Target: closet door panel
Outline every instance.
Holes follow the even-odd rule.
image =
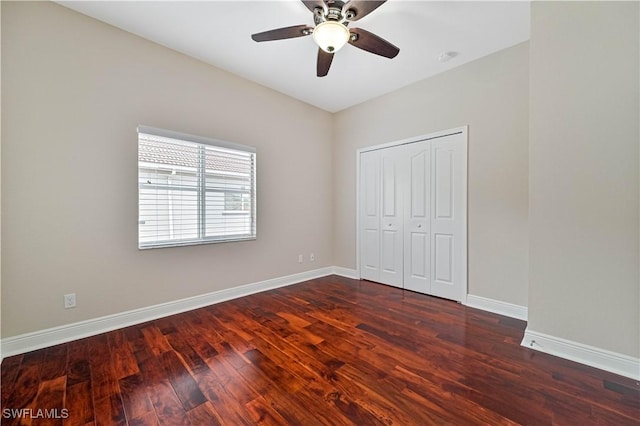
[[[381,176],[382,182],[382,206],[381,231],[382,235],[381,242],[381,259],[380,282],[399,287],[403,286],[403,210],[403,181],[402,176],[403,146],[380,150],[382,170]]]
[[[445,298],[459,301],[463,301],[466,285],[466,219],[466,141],[463,135],[458,134],[439,139],[433,140],[431,146],[432,164],[432,182],[431,182],[433,213],[431,220],[431,228],[432,234],[431,243],[432,255],[431,262],[433,266],[431,273],[431,294]]]
[[[430,185],[431,166],[430,143],[425,141],[410,144],[405,147],[406,167],[406,178],[405,190],[407,194],[404,205],[405,209],[404,222],[404,288],[423,293],[430,293],[431,246],[430,241],[431,190]]]
[[[451,285],[453,282],[453,267],[454,263],[453,258],[453,236],[451,235],[436,233],[434,236],[434,252],[435,264],[434,275],[435,281]]]
[[[380,222],[381,218],[380,209],[380,151],[362,152],[360,159],[360,184],[359,191],[360,215],[359,219],[360,225],[360,274],[362,278],[374,281],[379,281],[380,277]]]

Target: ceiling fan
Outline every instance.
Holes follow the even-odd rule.
[[[301,25],[281,28],[254,34],[251,36],[254,41],[259,42],[285,39],[313,35],[314,40],[319,46],[317,62],[317,76],[322,77],[327,75],[335,53],[347,43],[366,51],[388,58],[394,58],[399,52],[399,48],[376,35],[361,28],[347,28],[350,22],[359,20],[384,4],[386,0],[381,1],[361,0],[340,1],[336,0],[302,0],[303,4],[313,13],[315,26]]]

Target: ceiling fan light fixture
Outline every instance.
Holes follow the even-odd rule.
[[[350,36],[349,30],[341,23],[337,21],[325,21],[316,26],[313,31],[313,39],[321,49],[328,53],[334,53],[341,49],[348,41]]]

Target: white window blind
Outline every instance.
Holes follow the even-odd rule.
[[[139,248],[149,248],[256,239],[256,148],[144,126],[138,126],[138,160]]]

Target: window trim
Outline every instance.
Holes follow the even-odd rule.
[[[252,236],[234,237],[225,236],[178,240],[159,240],[152,243],[141,243],[139,231],[140,223],[140,188],[139,177],[136,183],[138,187],[137,193],[138,203],[138,249],[141,250],[170,247],[175,247],[208,244],[214,244],[227,242],[250,241],[257,239],[257,160],[256,147],[221,140],[163,129],[153,127],[144,125],[137,126],[138,140],[138,145],[140,140],[140,134],[144,134],[172,139],[220,148],[246,152],[253,154],[253,172],[252,177],[253,199],[253,209],[244,213],[252,217],[252,221],[251,226],[253,230]],[[200,195],[201,190],[206,192],[206,188],[201,186],[203,185],[199,178],[198,188],[194,190]],[[138,158],[137,164],[138,176],[140,169],[140,162]],[[203,202],[198,208],[202,209],[206,208]],[[200,223],[201,228],[206,226],[204,222]],[[201,173],[201,167],[198,167],[198,174]],[[198,216],[202,215],[201,211]],[[201,157],[200,161],[204,161]]]
[[[250,152],[256,154],[256,147],[206,137],[173,131],[151,127],[151,126],[140,125],[136,128],[138,133],[143,133],[161,137],[175,139],[218,147]]]

